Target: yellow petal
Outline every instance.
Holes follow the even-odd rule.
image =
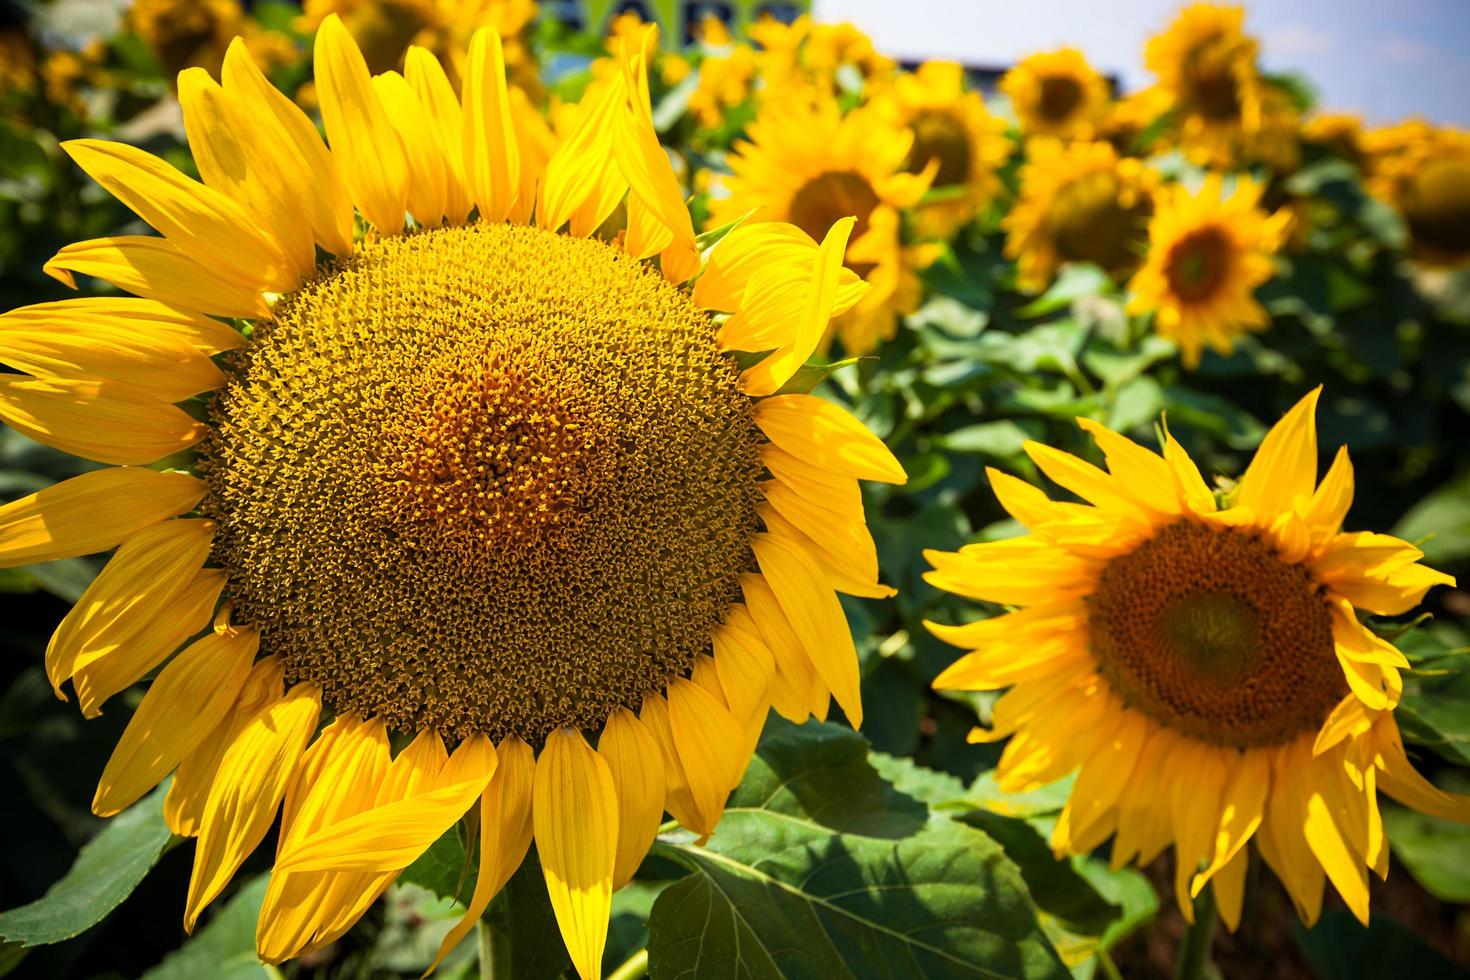
[[[640,259],[662,251],[665,276],[672,282],[684,282],[698,271],[699,257],[691,218],[666,152],[659,142],[643,92],[635,80],[629,87],[634,111],[624,109],[615,113],[612,122],[613,150],[619,168],[630,189],[628,237],[625,244],[631,254]],[[662,235],[652,231],[634,220],[635,211],[646,214]],[[641,57],[634,70],[641,75],[646,71]]]
[[[206,435],[206,426],[178,408],[138,390],[106,382],[45,380],[9,374],[0,376],[0,420],[34,440],[80,457],[112,464],[148,464],[193,445]]]
[[[1373,730],[1375,763],[1379,771],[1377,779],[1378,785],[1387,794],[1406,806],[1438,818],[1463,823],[1470,823],[1470,796],[1440,790],[1421,775],[1408,759],[1399,729],[1391,713],[1384,713],[1377,718]]]
[[[75,289],[74,273],[96,277],[130,293],[200,313],[225,317],[268,318],[271,311],[258,287],[225,279],[193,256],[166,239],[146,236],[115,236],[84,241],[65,246],[45,264],[42,271]]]
[[[1130,439],[1117,433],[1090,419],[1078,418],[1078,425],[1092,435],[1104,454],[1110,474],[1140,503],[1162,514],[1178,514],[1182,504],[1175,491],[1172,471],[1166,460]]]
[[[164,820],[172,833],[185,837],[197,837],[200,831],[204,805],[224,751],[234,732],[234,721],[238,711],[232,711],[199,743],[181,760],[176,770],[164,803]]]
[[[234,704],[249,673],[260,637],[253,629],[237,629],[208,634],[183,651],[161,671],[144,696],[117,745],[101,777],[91,809],[99,816],[110,816],[130,805],[164,778],[219,723]]]
[[[334,720],[306,752],[288,781],[277,853],[292,842],[372,806],[391,769],[389,746],[383,723],[378,719],[366,723],[348,715]],[[264,961],[274,963],[303,954],[330,942],[348,930],[360,914],[393,879],[391,874],[332,872],[277,872],[272,873],[257,925],[257,953]]]
[[[70,322],[61,318],[20,318],[0,314],[0,362],[35,376],[62,381],[86,380],[118,383],[119,387],[165,402],[177,402],[224,385],[224,376],[210,359],[183,335],[151,333],[125,321]]]
[[[1170,466],[1177,491],[1182,502],[1196,514],[1211,514],[1217,510],[1215,497],[1201,475],[1196,465],[1181,445],[1168,434],[1166,429],[1164,455]]]
[[[354,214],[352,200],[336,164],[313,123],[299,107],[269,81],[254,62],[243,39],[236,37],[229,45],[223,63],[222,77],[226,93],[240,115],[251,121],[257,143],[250,150],[259,167],[270,167],[278,173],[276,179],[285,189],[284,197],[302,210],[317,243],[336,256],[348,257],[353,251]]]
[[[320,711],[320,692],[313,684],[296,685],[281,698],[278,680],[274,682],[277,697],[252,717],[237,731],[224,751],[205,804],[187,900],[184,922],[186,931],[192,931],[200,912],[220,893],[243,862],[267,834],[285,793],[287,783],[314,731]]]
[[[541,200],[537,210],[538,226],[557,231],[588,203],[595,204],[595,213],[590,214],[573,229],[574,234],[586,234],[600,225],[627,190],[613,154],[611,131],[613,114],[619,110],[626,95],[621,74],[615,74],[599,87],[589,87],[580,104],[581,114],[575,127],[547,161],[541,187]]]
[[[836,591],[850,595],[881,599],[888,598],[896,594],[896,590],[876,582],[876,572],[867,561],[861,544],[854,548],[825,536],[819,539],[803,532],[768,503],[759,506],[756,510],[770,535],[796,547],[808,556],[818,566],[829,586]],[[866,525],[861,523],[862,532],[866,536]]]
[[[280,246],[256,229],[245,210],[227,196],[184,175],[160,159],[129,144],[81,138],[65,142],[61,146],[84,171],[184,253],[194,257],[228,281],[263,290],[285,292],[300,283],[300,272]]]
[[[207,489],[202,481],[183,473],[163,473],[132,467],[112,467],[83,474],[0,506],[0,568],[107,551],[142,529],[193,509]]]
[[[782,712],[784,716],[800,723],[810,714],[825,720],[830,699],[830,689],[825,685],[766,580],[758,574],[746,573],[741,576],[741,584],[748,611],[766,645],[773,653],[776,671],[801,702],[800,718],[794,717],[798,711]]]
[[[511,210],[520,185],[520,158],[508,98],[503,47],[499,33],[492,27],[483,27],[475,32],[470,44],[463,89],[463,148],[467,190],[478,207],[480,221],[503,222]]]
[[[521,865],[533,836],[532,806],[535,757],[529,745],[511,735],[501,742],[497,752],[498,764],[481,797],[479,843],[479,866],[475,888],[466,913],[444,938],[434,961],[425,974],[433,972],[443,960],[475,926],[494,897]]]
[[[727,624],[714,627],[711,634],[716,669],[727,704],[738,722],[746,726],[756,717],[763,722],[769,705],[768,691],[774,672],[774,659],[772,653],[759,637]]]
[[[463,145],[464,122],[459,100],[438,59],[423,47],[410,46],[406,56],[405,78],[425,112],[424,124],[438,147],[438,152],[445,166],[445,215],[450,224],[463,224],[473,206],[467,190]]]
[[[610,915],[612,883],[617,854],[619,805],[608,763],[587,745],[581,734],[570,729],[560,729],[548,735],[535,769],[533,817],[535,838],[553,910],[573,964],[583,980],[598,980]]]
[[[1352,502],[1354,491],[1354,474],[1346,446],[1340,447],[1328,472],[1316,489],[1302,517],[1309,526],[1314,540],[1325,541],[1338,533]]]
[[[761,571],[813,665],[856,729],[862,720],[860,685],[855,647],[841,605],[823,580],[821,572],[802,550],[767,534],[755,534],[750,541]]]
[[[1367,870],[1362,855],[1354,853],[1337,824],[1327,800],[1320,791],[1312,791],[1306,800],[1306,818],[1303,829],[1307,843],[1328,877],[1354,915],[1362,924],[1367,925],[1369,900]]]
[[[828,508],[801,496],[779,481],[760,483],[768,503],[783,517],[822,548],[836,557],[841,567],[856,579],[866,582],[876,582],[878,577],[878,558],[875,544],[863,520]]]
[[[330,148],[357,209],[383,235],[397,234],[403,227],[408,195],[408,169],[401,141],[373,88],[365,59],[339,17],[333,13],[323,21],[316,34],[314,53],[317,92]]]
[[[524,91],[512,86],[509,90],[509,102],[520,161],[520,183],[515,203],[507,219],[515,223],[529,224],[537,201],[538,188],[547,164],[557,147],[557,140],[546,120]]]
[[[761,460],[774,477],[804,499],[857,520],[863,520],[863,506],[860,486],[855,478],[817,467],[789,453],[773,444],[767,443],[760,448]]]
[[[618,804],[618,828],[617,851],[612,882],[613,891],[619,889],[633,877],[655,837],[664,812],[665,776],[657,740],[641,721],[627,709],[618,708],[608,719],[599,738],[597,750],[607,764],[616,791]]]
[[[59,698],[61,685],[72,675],[80,663],[101,657],[164,613],[175,596],[197,573],[210,549],[214,523],[201,520],[172,520],[150,526],[127,538],[56,629],[45,653],[46,670]]]
[[[1245,473],[1239,481],[1236,502],[1266,519],[1307,506],[1316,488],[1317,444],[1314,414],[1322,388],[1318,387],[1307,394],[1267,433]]]
[[[299,200],[292,200],[293,189],[261,140],[256,119],[237,112],[236,104],[203,68],[191,67],[178,74],[177,89],[190,151],[205,185],[217,191],[241,207],[253,227],[259,230],[291,264],[298,281],[309,278],[315,273],[315,250],[311,227]]]
[[[855,218],[845,217],[832,225],[815,255],[809,277],[804,276],[801,283],[803,296],[799,312],[787,328],[788,337],[775,352],[746,371],[742,380],[745,390],[753,396],[773,394],[781,388],[811,356],[828,330],[838,296],[839,279],[849,238],[855,224]]]
[[[169,599],[166,612],[142,621],[142,626],[108,649],[89,651],[85,657],[79,658],[73,676],[79,706],[85,718],[100,717],[102,704],[109,698],[135,683],[208,625],[214,617],[219,599],[227,582],[227,576],[223,569],[201,569],[191,581]]]
[[[119,296],[76,298],[21,307],[0,315],[0,324],[37,330],[42,328],[84,334],[96,330],[107,334],[124,333],[135,336],[161,339],[170,345],[179,341],[208,356],[244,346],[247,341],[239,332],[218,320],[153,300]]]
[[[765,435],[780,448],[819,467],[844,475],[881,482],[900,484],[907,482],[907,476],[886,446],[845,409],[818,397],[804,394],[788,394],[761,399],[753,408],[752,416]]]
[[[1194,878],[1191,887],[1191,896],[1197,896],[1207,881],[1221,872],[1237,858],[1264,818],[1265,806],[1271,784],[1270,753],[1247,748],[1235,761],[1222,798],[1222,809],[1215,837],[1214,852],[1208,866]]]
[[[448,167],[434,134],[429,114],[404,77],[393,70],[373,77],[373,86],[386,113],[400,137],[408,172],[408,211],[419,225],[430,227],[441,224],[446,209],[447,197]]]
[[[689,777],[685,771],[671,723],[669,704],[661,695],[650,693],[643,698],[639,718],[658,744],[665,777],[664,809],[682,825],[691,830],[701,825]]]
[[[471,807],[489,782],[498,762],[494,747],[485,736],[472,736],[460,744],[439,778],[419,792],[397,799],[388,800],[331,824],[311,834],[295,837],[282,848],[275,866],[280,871],[336,870],[374,872],[400,870],[415,860]]]
[[[810,263],[817,248],[816,241],[795,226],[784,222],[748,222],[733,229],[711,250],[706,270],[695,284],[693,298],[696,305],[708,310],[734,313],[742,307],[750,281],[761,271],[778,265],[797,266]]]
[[[1236,852],[1234,858],[1211,878],[1219,915],[1228,930],[1233,933],[1239,926],[1243,905],[1246,877],[1250,859],[1248,850],[1243,849]]]
[[[669,726],[688,786],[693,808],[691,815],[695,823],[687,828],[703,837],[712,834],[722,815],[726,798],[741,779],[749,757],[741,753],[746,740],[743,726],[720,700],[703,687],[689,680],[678,678],[668,685]]]
[[[1048,478],[1098,507],[1127,511],[1136,509],[1137,505],[1115,478],[1105,471],[1069,453],[1029,440],[1022,447],[1037,466]]]

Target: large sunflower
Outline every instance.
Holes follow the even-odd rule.
[[[1378,196],[1395,207],[1403,217],[1410,233],[1413,255],[1427,265],[1452,268],[1470,264],[1470,131],[1435,127],[1417,119],[1363,135],[1360,142],[1366,157],[1369,188]]]
[[[372,76],[341,21],[329,16],[316,38],[316,75],[330,151],[307,118],[265,80],[239,42],[228,50],[221,87],[200,70],[180,76],[181,102],[202,185],[134,147],[90,140],[66,144],[73,160],[164,235],[105,238],[67,246],[46,265],[56,277],[98,276],[140,297],[81,299],[14,310],[0,319],[0,360],[27,373],[0,376],[0,419],[47,444],[109,465],[0,508],[0,559],[12,565],[118,548],[51,640],[45,664],[59,697],[70,680],[84,713],[157,670],[103,775],[93,808],[114,815],[174,771],[165,811],[171,829],[198,839],[184,922],[190,928],[283,811],[276,861],[256,933],[261,958],[279,963],[340,937],[406,865],[473,807],[480,825],[479,875],[467,915],[443,946],[459,941],[535,840],[555,913],[579,973],[598,975],[611,893],[635,872],[666,810],[699,836],[712,833],[771,704],[793,719],[825,714],[829,694],[859,723],[857,659],[835,592],[882,596],[856,479],[904,480],[884,446],[843,409],[810,395],[777,393],[863,286],[841,262],[852,219],[837,222],[820,244],[787,223],[736,229],[704,259],[651,120],[641,57],[590,94],[576,125],[544,161],[522,140],[497,34],[474,35],[461,103],[429,52],[411,49],[405,74]],[[627,217],[615,243],[588,236],[620,206]],[[731,351],[774,352],[741,373]]]
[[[1179,344],[1186,367],[1196,367],[1206,344],[1225,356],[1232,352],[1235,338],[1246,332],[1264,330],[1270,323],[1268,314],[1254,297],[1254,290],[1272,276],[1273,256],[1285,240],[1292,218],[1286,210],[1269,215],[1258,206],[1264,186],[1241,176],[1229,195],[1224,195],[1221,175],[1210,174],[1196,193],[1176,184],[1159,193],[1157,209],[1149,224],[1148,258],[1130,282],[1129,313],[1154,313],[1157,332]]]
[[[1091,138],[1108,105],[1110,92],[1107,80],[1092,67],[1081,52],[1073,47],[1035,53],[1023,59],[1004,75],[1000,82],[1000,90],[1010,99],[1023,135],[1051,137],[1060,139]]]
[[[845,215],[857,218],[846,263],[873,287],[865,297],[835,322],[835,329],[848,353],[861,354],[894,335],[899,316],[916,310],[923,296],[917,270],[933,260],[933,247],[905,245],[900,213],[918,203],[933,176],[933,165],[920,175],[906,171],[914,136],[888,121],[875,105],[844,114],[833,99],[769,99],[748,129],[749,139],[737,140],[728,162],[733,174],[723,181],[728,194],[711,202],[711,224],[717,227],[749,215],[752,221],[787,221],[819,239]]]
[[[972,742],[1008,738],[997,776],[1006,790],[1025,791],[1079,772],[1051,841],[1058,852],[1090,852],[1112,835],[1112,862],[1148,862],[1173,843],[1178,906],[1191,919],[1191,898],[1212,881],[1222,916],[1232,930],[1239,921],[1250,840],[1285,884],[1302,918],[1311,924],[1320,910],[1325,873],[1358,919],[1368,921],[1368,868],[1385,876],[1389,862],[1376,791],[1435,816],[1470,822],[1470,799],[1439,791],[1410,765],[1394,717],[1408,663],[1399,650],[1360,622],[1358,611],[1394,616],[1408,611],[1436,584],[1453,584],[1452,578],[1417,564],[1422,552],[1389,535],[1340,530],[1353,493],[1352,468],[1344,449],[1318,485],[1314,390],[1271,429],[1239,483],[1220,501],[1167,431],[1162,457],[1089,420],[1079,420],[1102,449],[1109,471],[1034,442],[1026,450],[1043,473],[1085,502],[1058,502],[1020,480],[991,470],[990,481],[1004,507],[1031,532],[1023,537],[968,546],[956,554],[929,552],[931,584],[967,597],[1020,609],[966,626],[929,625],[938,637],[970,651],[936,680],[939,689],[1008,690],[992,707],[990,728],[973,731]]]
[[[1005,255],[1018,261],[1018,282],[1023,289],[1035,291],[1047,288],[1062,262],[1093,262],[1120,280],[1137,268],[1146,244],[1146,231],[1159,178],[1139,160],[1121,156],[1109,142],[1078,142],[1066,144],[1053,140],[1035,140],[1029,144],[1027,163],[1021,168],[1019,198],[1003,223],[1007,233]]]
[[[1204,165],[1227,168],[1260,161],[1284,170],[1294,166],[1298,151],[1295,139],[1298,113],[1285,92],[1262,77],[1257,64],[1258,42],[1244,32],[1244,7],[1198,2],[1182,10],[1167,30],[1149,40],[1145,49],[1145,65],[1155,73],[1176,117],[1174,137],[1187,156]]]
[[[980,93],[966,90],[962,66],[949,62],[924,62],[916,72],[901,74],[890,91],[879,96],[876,103],[892,121],[914,134],[904,170],[917,174],[934,165],[932,187],[938,199],[921,205],[915,213],[918,234],[927,237],[949,237],[993,200],[1002,187],[997,172],[1009,157],[1010,145],[1004,121],[989,112]]]

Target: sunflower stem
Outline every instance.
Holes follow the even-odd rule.
[[[644,948],[635,953],[615,970],[607,976],[607,980],[637,980],[646,976],[648,969],[648,950]]]
[[[1194,921],[1187,929],[1180,947],[1176,976],[1176,980],[1203,980],[1207,975],[1216,923],[1216,910],[1213,887],[1205,887],[1194,901]]]
[[[479,955],[479,980],[508,980],[511,976],[509,960],[510,945],[507,941],[508,937],[498,930],[487,917],[482,917],[477,923],[476,929]]]

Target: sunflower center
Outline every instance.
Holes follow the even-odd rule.
[[[849,240],[855,243],[867,232],[872,213],[881,200],[867,178],[854,171],[828,171],[806,182],[793,195],[789,208],[789,221],[820,242],[834,223],[845,217],[856,216],[856,223]],[[872,265],[848,262],[849,268],[865,277],[872,269]]]
[[[1227,746],[1277,744],[1319,726],[1348,690],[1336,659],[1329,610],[1314,579],[1305,567],[1282,561],[1272,547],[1253,533],[1183,521],[1167,526],[1131,552],[1108,562],[1088,603],[1090,646],[1109,685],[1129,704],[1164,725],[1194,738]]]
[[[1046,119],[1054,123],[1066,122],[1082,101],[1083,89],[1075,77],[1062,75],[1050,75],[1041,79],[1039,106],[1039,112]]]
[[[1056,195],[1046,215],[1046,224],[1060,256],[1067,261],[1086,261],[1098,264],[1110,273],[1116,274],[1136,264],[1142,236],[1150,211],[1149,203],[1142,197],[1131,206],[1122,204],[1120,183],[1113,173],[1093,172],[1082,176],[1064,186]]]
[[[238,617],[261,630],[263,651],[281,656],[290,682],[315,681],[334,710],[384,717],[393,730],[435,729],[447,736],[515,734],[534,743],[557,727],[597,728],[617,706],[634,707],[709,649],[709,631],[739,594],[738,575],[755,567],[747,539],[758,527],[759,437],[732,363],[717,352],[711,320],[656,273],[603,244],[520,226],[483,224],[424,232],[374,243],[277,304],[214,405],[214,428],[204,464],[211,491],[205,506],[219,523],[215,559],[225,568]]]
[[[904,166],[906,172],[919,173],[934,160],[938,160],[938,168],[933,183],[936,188],[964,183],[969,178],[970,164],[970,142],[968,134],[962,124],[951,112],[929,110],[918,113],[911,123],[914,141]]]
[[[1198,302],[1212,297],[1227,276],[1231,254],[1230,241],[1222,229],[1215,227],[1205,227],[1187,234],[1172,247],[1166,263],[1166,272],[1171,290],[1186,302]]]
[[[1196,53],[1190,61],[1187,76],[1189,90],[1192,97],[1191,101],[1201,115],[1212,121],[1224,122],[1236,119],[1240,116],[1241,108],[1237,83],[1231,70],[1228,58],[1207,49]]]
[[[1407,223],[1415,240],[1453,256],[1470,253],[1470,159],[1452,159],[1428,162],[1415,177],[1406,198],[1404,210]]]

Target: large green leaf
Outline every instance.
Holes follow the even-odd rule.
[[[1397,806],[1385,806],[1382,811],[1385,828],[1394,854],[1425,889],[1444,902],[1470,903],[1470,826],[1446,821]]]
[[[156,863],[172,836],[163,819],[162,808],[168,782],[144,799],[107,822],[95,838],[82,847],[70,871],[36,901],[0,914],[0,938],[30,946],[60,942],[77,936],[103,919],[109,912],[127,898]]]
[[[828,978],[877,976],[1066,977],[1065,970],[1041,930],[1020,874],[998,845],[981,832],[946,819],[929,819],[925,806],[886,785],[867,761],[867,745],[855,734],[835,727],[774,725],[731,802],[716,834],[701,848],[685,836],[662,838],[655,850],[687,867],[694,873],[665,889],[655,902],[649,922],[652,977]]]
[[[1427,563],[1435,564],[1461,561],[1470,556],[1470,474],[1466,474],[1434,491],[1414,505],[1392,530],[1394,535],[1419,544]]]
[[[1317,925],[1308,931],[1297,923],[1296,938],[1315,976],[1321,980],[1378,980],[1389,977],[1413,978],[1417,980],[1468,980],[1470,974],[1456,966],[1407,928],[1380,912],[1375,912],[1368,927],[1362,927],[1346,910],[1335,909],[1325,912]]]
[[[268,875],[260,875],[241,888],[228,903],[176,951],[170,954],[157,966],[145,973],[140,980],[191,980],[206,976],[214,980],[266,980],[280,975],[259,961],[256,953],[255,936],[259,912],[269,881]]]

